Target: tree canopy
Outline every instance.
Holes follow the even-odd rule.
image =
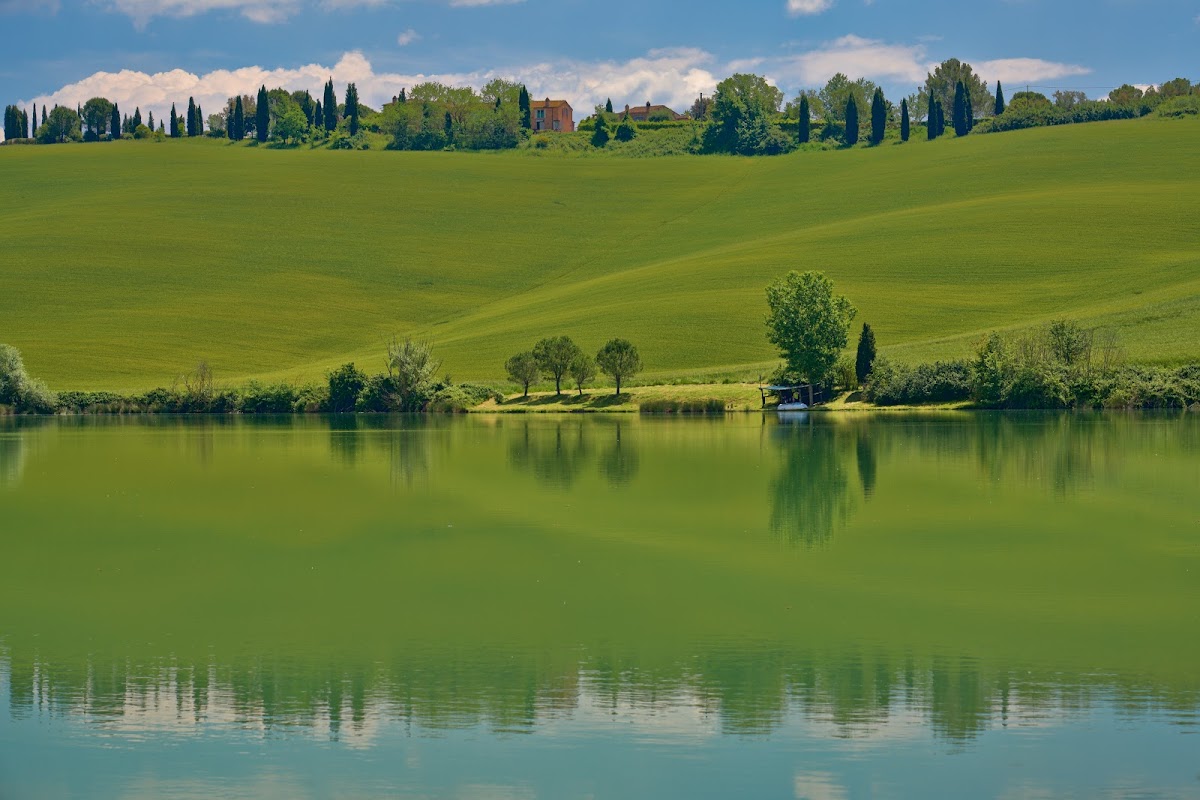
[[[595,362],[599,369],[614,379],[616,387],[616,396],[620,395],[622,382],[641,371],[642,367],[642,362],[637,349],[634,345],[626,340],[615,338],[606,343],[597,354]]]
[[[811,271],[802,273],[793,270],[765,288],[769,310],[766,320],[769,341],[778,347],[785,364],[787,380],[812,383],[823,383],[828,379],[841,352],[847,346],[849,326],[857,312],[849,300],[843,296],[835,296],[833,282],[821,272]]]

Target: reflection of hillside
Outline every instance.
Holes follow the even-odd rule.
[[[555,666],[541,658],[517,652],[424,654],[371,664],[314,664],[288,659],[196,664],[166,658],[148,663],[95,658],[77,665],[49,663],[15,653],[0,661],[0,674],[9,688],[10,713],[21,720],[49,713],[72,715],[119,730],[182,733],[208,725],[232,724],[268,735],[302,731],[368,745],[373,729],[388,721],[427,731],[481,725],[507,732],[534,732],[551,720],[594,706],[630,715],[690,709],[716,720],[722,732],[741,735],[769,734],[797,714],[846,738],[890,738],[889,728],[918,720],[940,738],[966,743],[990,728],[1031,724],[1047,718],[1081,713],[1110,702],[1128,716],[1169,713],[1178,724],[1200,728],[1200,681],[1180,686],[1157,685],[1132,676],[1035,672],[1018,665],[1001,669],[963,658],[897,656],[885,653],[824,655],[760,649],[682,653],[672,669],[641,670],[630,660],[587,656]]]

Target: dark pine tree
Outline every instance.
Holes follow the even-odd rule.
[[[349,120],[349,131],[352,136],[357,134],[359,127],[359,118],[358,95],[355,83],[351,83],[347,85],[344,116]]]
[[[241,96],[236,97],[233,121],[233,139],[240,142],[244,137],[245,132],[244,121],[244,110]]]
[[[871,143],[878,146],[883,141],[886,130],[886,103],[881,89],[877,88],[872,100],[871,117]]]
[[[110,135],[113,140],[120,139],[122,133],[121,122],[121,118],[117,104],[114,104],[112,109],[110,123]]]
[[[909,109],[907,103],[907,99],[903,99],[901,109],[901,138],[902,142],[908,142],[910,138],[911,129]]]
[[[331,77],[325,86],[323,98],[323,122],[325,130],[329,132],[333,131],[336,127],[338,119],[337,104],[332,78]]]
[[[41,123],[45,124],[47,117],[47,110],[45,105],[43,104],[41,111]],[[36,113],[35,115],[35,123],[36,121]],[[36,105],[35,108],[36,111]]]
[[[927,139],[931,141],[936,139],[938,135],[937,130],[938,106],[938,102],[936,98],[931,98],[928,110],[926,127],[927,129]]]
[[[521,85],[518,102],[521,127],[527,130],[531,129],[531,110],[530,97],[525,86]]]
[[[172,104],[171,109],[170,134],[171,138],[180,138],[182,134],[179,125],[179,120],[175,105]]]
[[[32,107],[32,130],[36,132],[38,126],[37,111],[36,103]]]
[[[859,135],[859,117],[857,103],[852,95],[848,101],[845,114],[845,143],[850,146],[854,146],[858,143]]]
[[[958,81],[955,88],[953,112],[952,120],[954,129],[957,136],[966,136],[969,131],[967,120],[966,102],[966,91],[962,82]]]
[[[1006,106],[1001,82],[997,81],[997,87],[996,98],[994,110],[995,115],[998,116],[1004,113]]]
[[[964,84],[964,115],[967,133],[970,133],[973,129],[975,122],[972,96],[971,96],[969,87]]]
[[[312,125],[323,127],[323,109],[320,101],[316,101],[314,105],[313,118]]]
[[[154,120],[152,110],[148,114],[148,122],[147,127],[153,131],[155,128]]]
[[[939,138],[945,134],[945,120],[944,105],[940,99],[937,102],[937,132],[936,134]]]
[[[194,101],[194,97],[189,97],[189,101],[187,113],[186,126],[186,133],[188,137],[194,137],[198,135],[195,125],[196,121],[196,106]]]
[[[607,98],[605,108],[606,113],[610,114],[614,113],[611,98]]]
[[[856,376],[859,384],[865,383],[876,358],[876,348],[875,337],[870,325],[864,323],[858,344],[855,367]]]
[[[194,126],[196,131],[196,136],[204,136],[204,116],[201,107],[197,104],[196,109]]]
[[[801,144],[809,143],[811,139],[811,115],[808,97],[806,95],[801,97],[798,122],[798,142]]]
[[[256,138],[258,142],[265,143],[268,138],[270,118],[270,103],[267,91],[264,84],[259,90],[256,102]]]

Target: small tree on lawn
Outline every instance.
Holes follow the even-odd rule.
[[[769,311],[766,320],[769,341],[777,346],[786,366],[788,379],[817,384],[826,382],[840,354],[847,347],[849,325],[856,314],[856,308],[843,296],[835,296],[833,282],[821,272],[811,271],[803,273],[792,271],[768,286],[766,292]]]
[[[542,372],[554,377],[556,395],[561,395],[561,386],[562,378],[567,372],[573,360],[582,351],[568,336],[558,336],[543,339],[536,343],[532,351]]]
[[[568,372],[576,386],[580,396],[582,396],[584,385],[590,382],[596,377],[597,369],[595,362],[592,358],[583,352],[579,352],[571,362]]]
[[[541,370],[537,357],[531,352],[523,352],[510,357],[505,364],[506,371],[511,381],[523,387],[523,397],[528,397],[529,387],[541,378]]]
[[[642,363],[636,347],[628,341],[621,339],[613,339],[604,345],[598,353],[595,360],[599,369],[614,379],[616,387],[616,395],[619,396],[622,382],[641,371]]]
[[[596,114],[595,128],[591,139],[591,143],[594,147],[601,148],[605,147],[610,138],[607,122],[603,114]]]

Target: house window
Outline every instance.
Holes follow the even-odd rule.
[[[557,131],[561,131],[561,125],[559,120],[552,120],[552,126],[553,130]]]
[[[541,120],[544,119],[545,115],[545,111],[543,110],[538,110],[536,115],[537,119]]]

